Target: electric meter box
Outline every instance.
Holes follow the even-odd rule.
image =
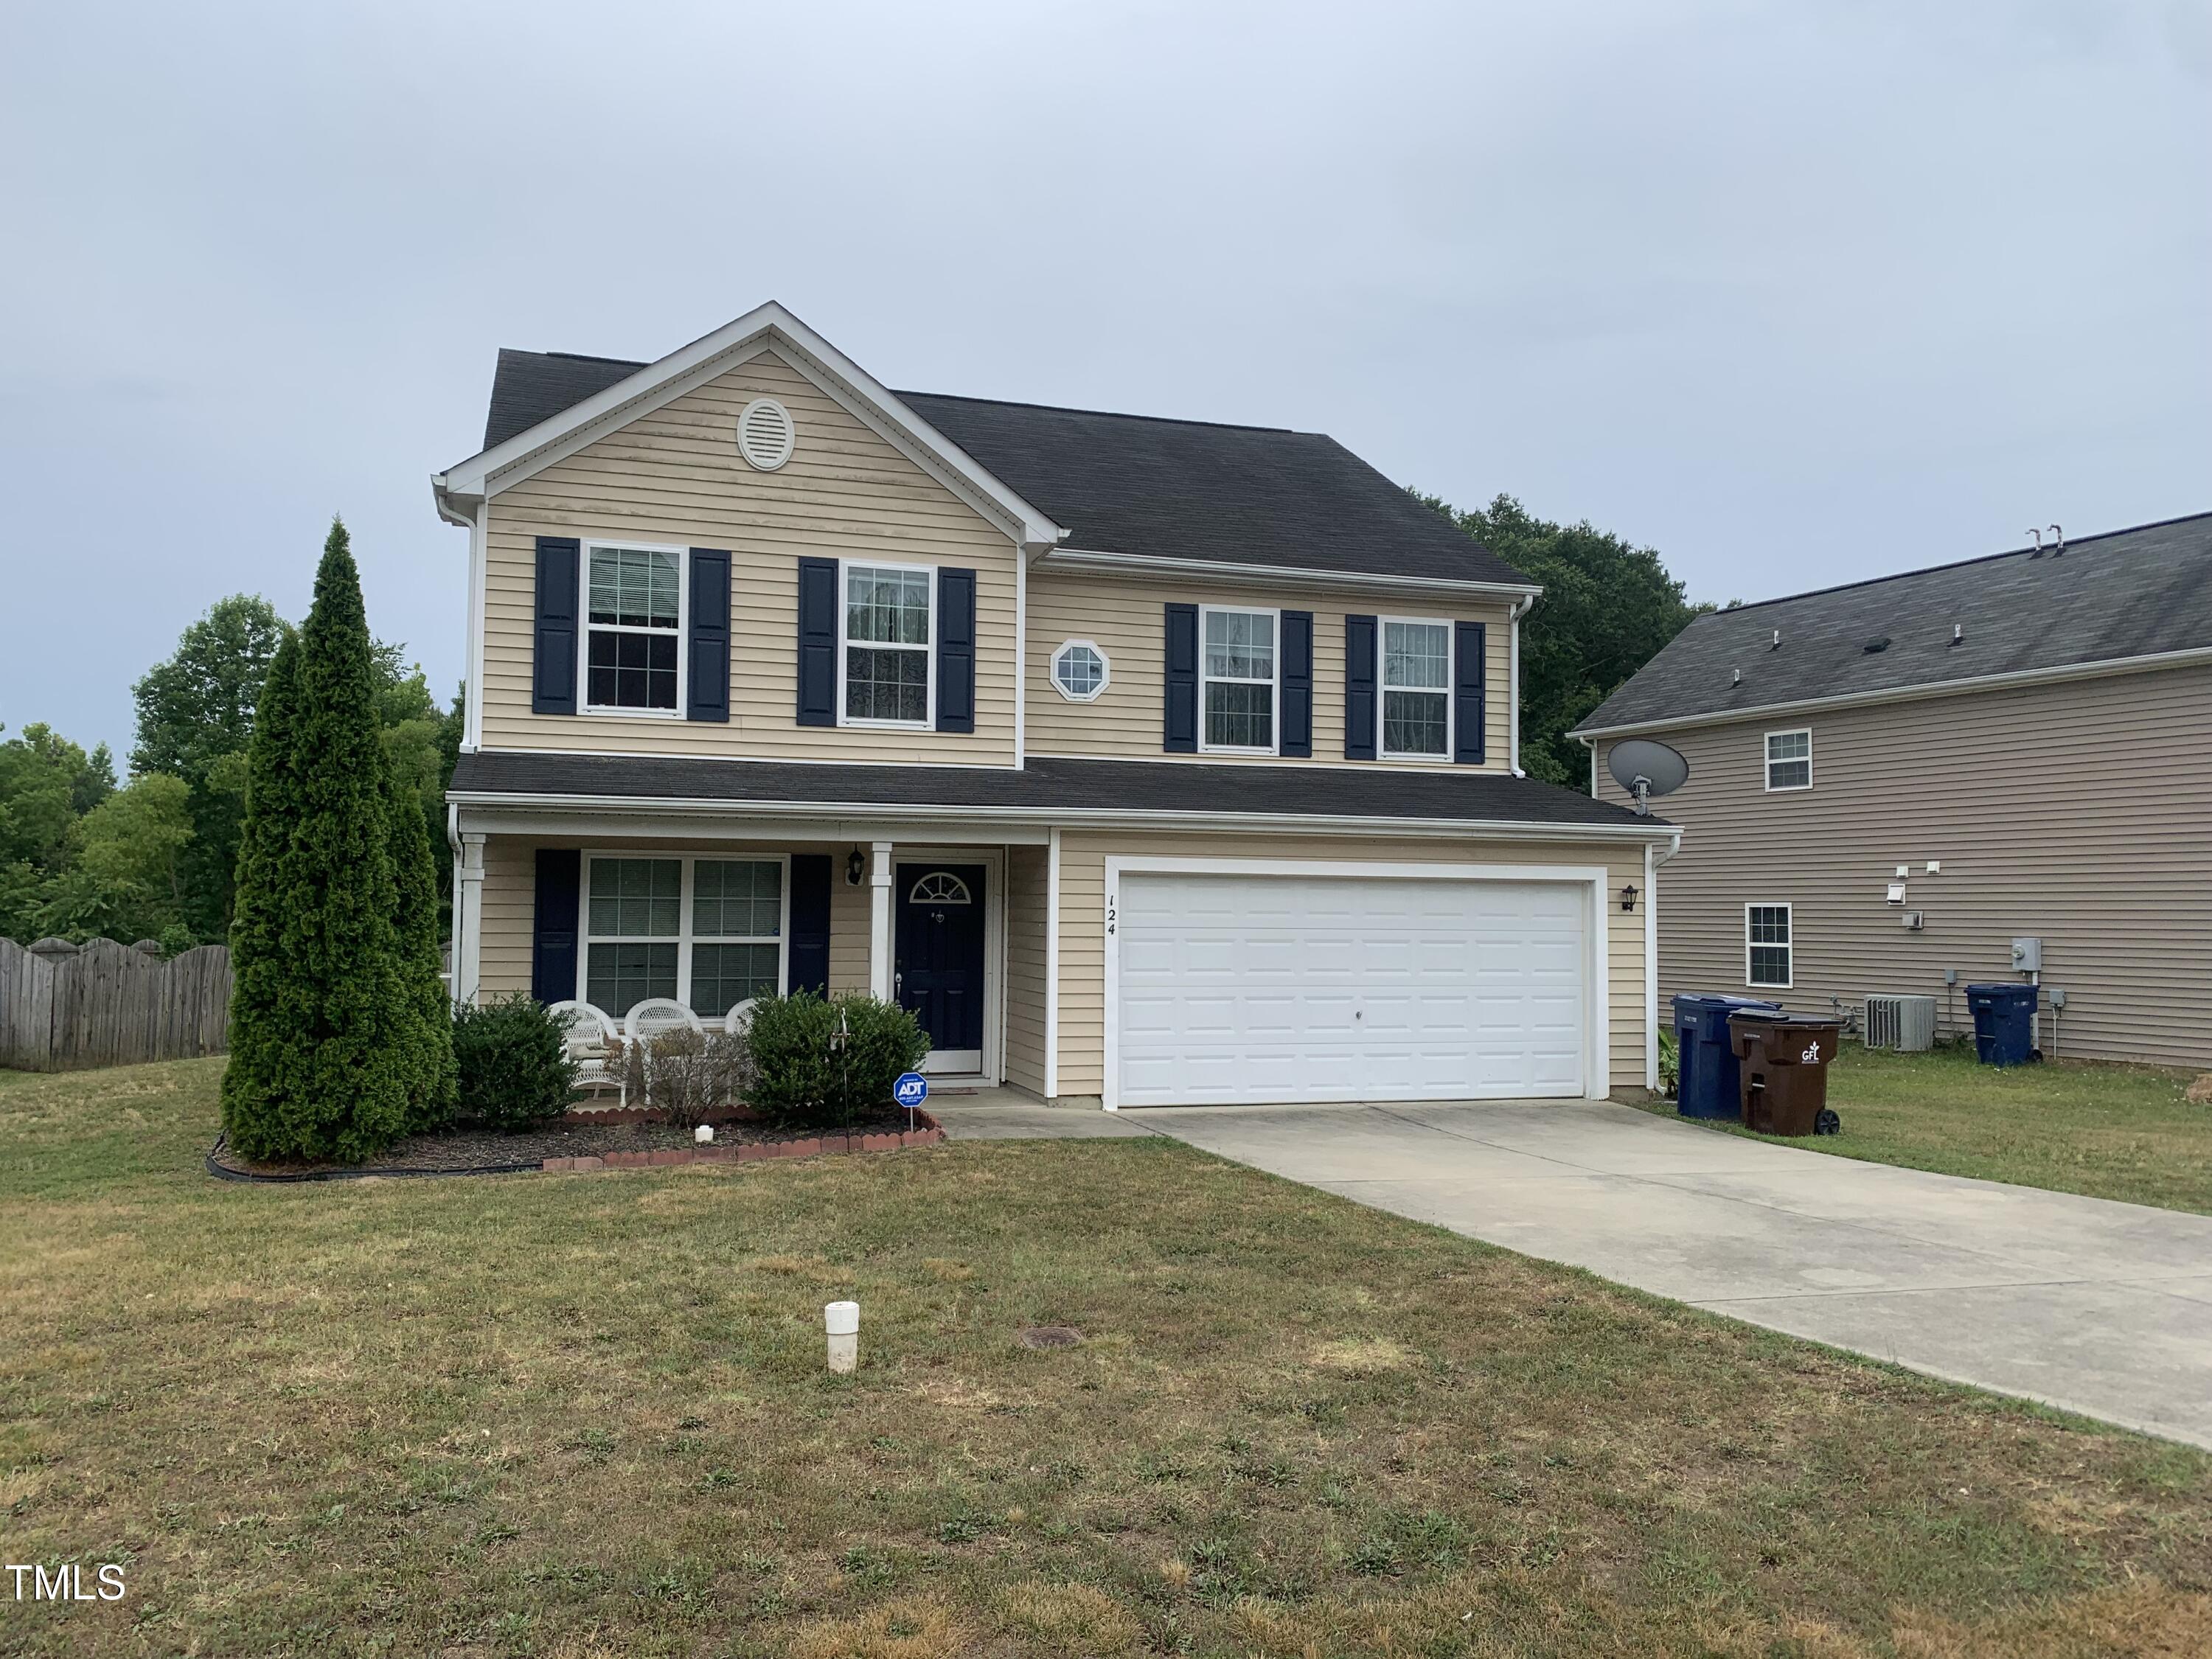
[[[2011,942],[2011,967],[2014,972],[2037,973],[2041,971],[2042,940],[2039,938],[2014,938]]]

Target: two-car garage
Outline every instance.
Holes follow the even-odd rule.
[[[1225,861],[1212,868],[1117,868],[1107,879],[1107,1101],[1113,1106],[1576,1097],[1603,1091],[1604,1059],[1593,1034],[1604,1030],[1601,873],[1586,870],[1383,866],[1327,870],[1236,867]]]

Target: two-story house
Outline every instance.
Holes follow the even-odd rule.
[[[2211,773],[2201,763],[2212,747],[2212,514],[2069,540],[2052,535],[2006,553],[1729,609],[1699,617],[1577,728],[1592,750],[1592,794],[1626,803],[1607,763],[1613,745],[1629,738],[1663,741],[1687,758],[1688,783],[1656,805],[1686,832],[1658,918],[1661,991],[1752,994],[1823,1015],[1885,993],[1934,997],[1940,1028],[1970,1030],[1967,983],[2039,981],[2042,1048],[2061,1056],[2212,1065]]]
[[[893,392],[773,303],[653,362],[502,351],[482,452],[434,480],[439,512],[471,534],[468,733],[449,797],[457,858],[456,992],[586,1000],[616,1018],[644,996],[676,997],[711,1018],[746,997],[803,987],[896,998],[921,1015],[935,1076],[1097,1104],[1589,1096],[1652,1080],[1652,850],[1672,846],[1671,827],[1521,775],[1515,766],[1517,622],[1537,592],[1528,580],[1323,435]]]

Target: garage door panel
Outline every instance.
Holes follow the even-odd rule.
[[[1582,1094],[1588,1013],[1584,889],[1570,884],[1134,873],[1121,878],[1118,968],[1119,1098],[1133,1104]]]

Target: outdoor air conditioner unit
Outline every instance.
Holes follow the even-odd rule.
[[[1866,1000],[1865,1044],[1869,1048],[1887,1048],[1903,1052],[1920,1052],[1932,1049],[1936,1033],[1936,999],[1927,995],[1869,995]]]

